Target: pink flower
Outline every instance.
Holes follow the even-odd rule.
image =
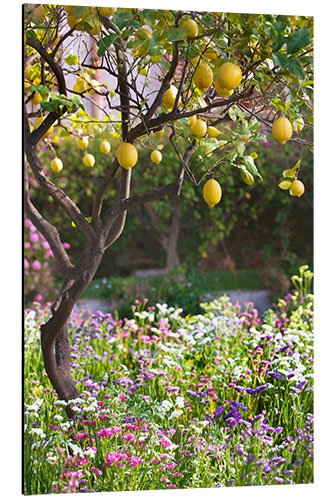
[[[29,249],[31,246],[30,242],[25,242],[24,244],[24,248],[27,249]]]
[[[53,257],[54,256],[52,251],[50,250],[49,249],[46,253],[46,256],[49,257]]]
[[[24,260],[24,269],[28,269],[29,267],[29,263],[27,259],[25,257]]]
[[[37,232],[32,233],[30,234],[30,238],[31,242],[37,242],[39,241],[39,237]]]
[[[104,473],[99,469],[95,467],[91,467],[91,471],[100,476]]]
[[[35,270],[40,270],[41,268],[41,263],[39,261],[35,260],[32,264],[32,268]]]
[[[64,242],[63,245],[63,246],[65,249],[69,249],[71,246],[68,242]]]
[[[43,295],[41,294],[37,294],[35,298],[36,300],[41,302],[43,299]]]
[[[43,244],[43,248],[47,250],[51,249],[50,248],[50,246],[48,242],[46,241],[44,241]]]

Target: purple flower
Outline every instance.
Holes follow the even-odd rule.
[[[225,407],[223,406],[221,406],[217,408],[213,413],[214,418],[217,418],[221,416],[224,411]]]

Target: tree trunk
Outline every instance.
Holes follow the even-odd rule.
[[[180,198],[176,198],[174,204],[174,209],[172,213],[172,218],[171,225],[169,233],[167,240],[163,246],[164,246],[166,253],[166,270],[168,271],[176,267],[180,266],[180,261],[179,256],[177,251],[177,247],[178,239],[180,231],[181,211],[181,203],[179,199]]]

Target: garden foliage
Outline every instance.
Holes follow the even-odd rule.
[[[67,420],[64,408],[67,403],[58,399],[45,374],[42,362],[38,327],[45,319],[47,308],[38,307],[26,312],[25,374],[25,493],[104,491],[309,483],[313,481],[313,298],[306,287],[312,276],[306,265],[297,279],[298,290],[281,300],[260,320],[251,302],[243,313],[225,297],[202,306],[205,314],[185,317],[181,310],[159,303],[150,307],[147,301],[134,301],[131,318],[116,319],[110,314],[80,312],[71,316],[70,327],[72,373],[81,395],[69,403],[76,415],[76,420]]]

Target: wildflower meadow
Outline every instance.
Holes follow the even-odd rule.
[[[150,305],[148,299],[133,302],[131,318],[119,318],[99,312],[81,311],[70,319],[71,365],[74,378],[81,395],[68,403],[58,399],[48,380],[43,365],[40,344],[39,325],[45,321],[49,306],[37,302],[25,314],[24,392],[25,396],[24,425],[24,493],[29,494],[205,488],[215,488],[232,486],[309,484],[313,482],[313,298],[309,291],[312,274],[305,265],[293,279],[297,289],[282,299],[261,318],[251,302],[242,313],[238,304],[232,305],[227,296],[202,305],[203,314],[185,316],[182,310],[163,304]],[[64,409],[69,404],[76,418],[68,419]]]

